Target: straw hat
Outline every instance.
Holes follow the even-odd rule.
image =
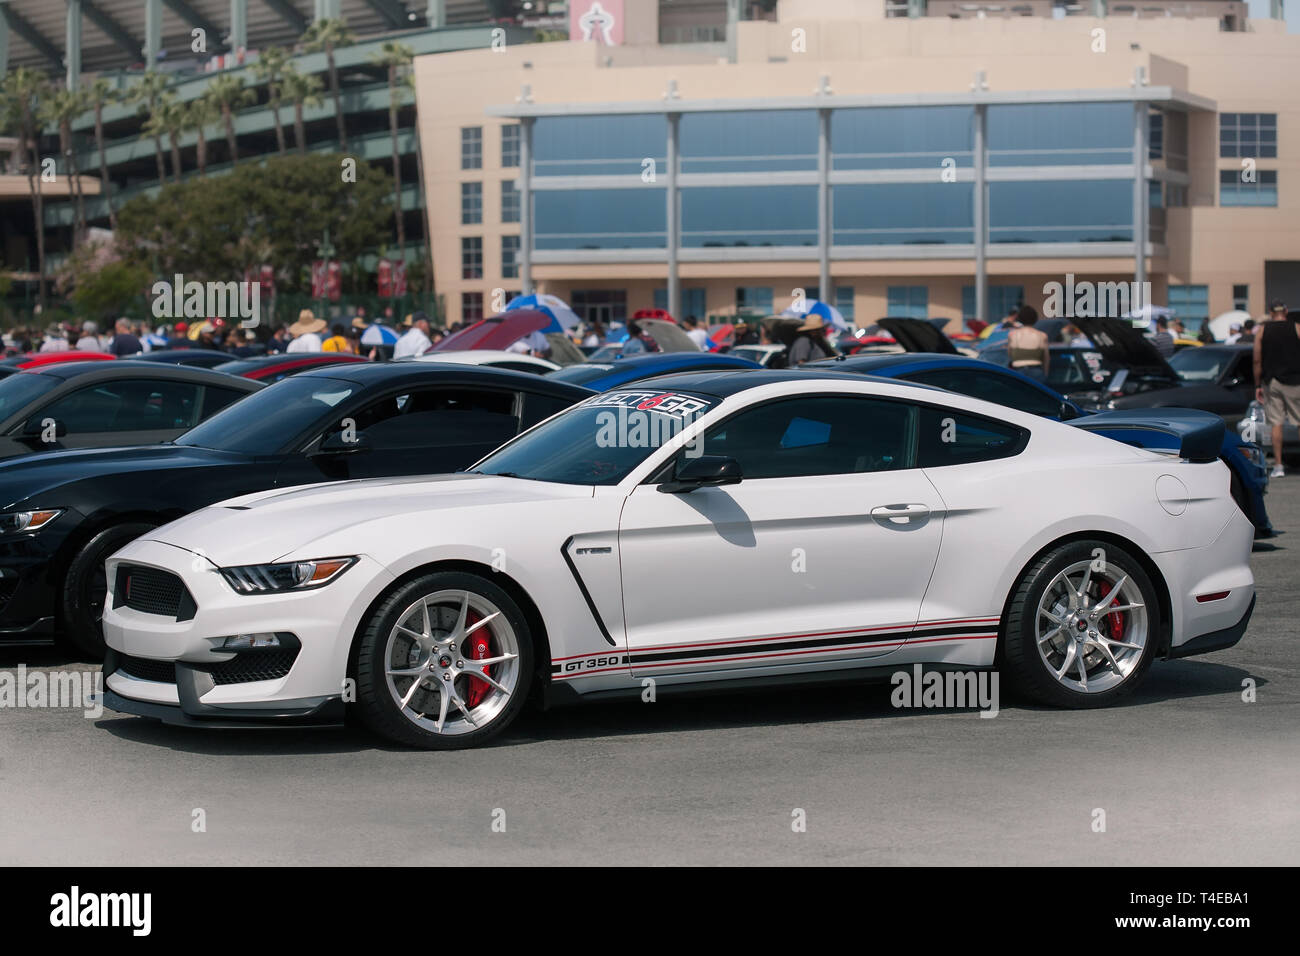
[[[289,333],[295,337],[312,333],[318,333],[327,327],[327,322],[323,319],[316,318],[310,309],[302,309],[299,314],[297,322],[289,327]]]
[[[820,330],[824,328],[824,321],[820,315],[808,315],[796,331],[807,331]]]

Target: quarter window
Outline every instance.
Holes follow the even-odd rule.
[[[1025,447],[1029,434],[1024,430],[1006,423],[938,407],[925,407],[921,409],[918,445],[918,458],[920,466],[928,468],[995,460],[1016,455]]]

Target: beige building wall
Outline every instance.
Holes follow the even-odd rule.
[[[1214,112],[1192,113],[1189,125],[1191,176],[1187,208],[1167,210],[1167,254],[1149,262],[1150,278],[1159,297],[1169,283],[1209,285],[1211,316],[1231,308],[1233,285],[1249,285],[1251,312],[1263,312],[1265,260],[1300,261],[1300,104],[1293,95],[1300,40],[1274,21],[1250,21],[1250,32],[1224,33],[1215,19],[1027,18],[1001,20],[883,19],[883,4],[845,0],[788,0],[780,6],[780,21],[739,23],[736,63],[720,59],[715,48],[632,46],[613,49],[563,42],[425,56],[414,65],[435,280],[453,321],[459,320],[462,292],[481,292],[489,312],[494,289],[517,291],[520,281],[500,276],[500,236],[519,233],[518,225],[500,223],[500,180],[516,178],[519,170],[500,167],[500,128],[506,121],[486,114],[488,107],[513,104],[527,85],[533,103],[657,101],[674,80],[680,98],[763,98],[811,95],[825,74],[835,95],[968,91],[977,71],[983,71],[991,91],[1128,88],[1140,66],[1153,84],[1170,84],[1215,102],[1220,112],[1266,112],[1278,114],[1278,160],[1258,160],[1257,169],[1279,171],[1279,206],[1266,208],[1218,207],[1218,170],[1240,168],[1240,161],[1217,158],[1218,117]],[[973,261],[837,261],[832,261],[832,286],[853,285],[857,319],[861,324],[885,314],[884,288],[892,284],[929,284],[932,314],[960,318],[960,287],[973,281]],[[681,264],[682,287],[707,287],[709,308],[730,306],[738,285],[772,285],[778,309],[794,287],[816,285],[816,263]],[[666,266],[534,265],[537,290],[565,294],[575,288],[626,288],[629,310],[651,306],[653,289],[666,283]],[[989,282],[1024,284],[1029,304],[1040,304],[1045,282],[1062,281],[1066,271],[1110,282],[1132,278],[1132,260],[989,260]],[[483,169],[460,170],[460,129],[483,126]],[[483,182],[483,225],[460,225],[460,184]],[[483,278],[461,278],[460,237],[479,236],[484,242]],[[857,19],[825,19],[844,10]]]

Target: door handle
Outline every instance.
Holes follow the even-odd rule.
[[[925,517],[930,514],[930,508],[926,505],[918,503],[879,506],[872,509],[870,513],[873,518],[880,519],[885,519],[894,524],[903,524],[915,519]]]

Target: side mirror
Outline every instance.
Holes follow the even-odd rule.
[[[1240,376],[1234,376],[1225,383],[1224,387],[1229,388],[1236,388],[1242,386],[1244,383],[1244,379]]]
[[[735,459],[723,456],[709,455],[702,455],[695,458],[680,459],[675,469],[673,479],[659,485],[657,491],[670,494],[687,493],[701,487],[713,487],[740,483],[742,479],[742,469]]]
[[[36,415],[28,419],[24,424],[21,431],[21,437],[25,439],[33,439],[42,440],[47,433],[47,425],[52,422],[54,431],[54,438],[61,438],[67,435],[67,428],[64,422]]]
[[[1075,406],[1070,401],[1062,400],[1060,407],[1059,417],[1062,422],[1071,420],[1079,417],[1079,413]]]
[[[339,431],[330,435],[323,440],[314,454],[322,456],[345,455],[360,453],[372,450],[372,444],[364,433],[357,434],[351,441],[345,439],[344,432]]]

